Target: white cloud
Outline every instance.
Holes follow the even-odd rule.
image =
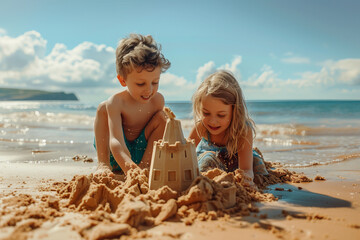
[[[242,61],[242,57],[240,56],[235,56],[231,63],[226,63],[216,68],[214,61],[210,61],[198,68],[197,73],[196,80],[196,84],[198,85],[208,76],[216,71],[221,69],[229,71],[233,73],[237,79],[239,81],[241,77],[240,70],[238,69],[238,65],[240,65]]]
[[[206,63],[198,68],[195,82],[189,81],[183,77],[172,74],[168,72],[161,75],[160,86],[159,90],[165,97],[165,99],[180,100],[190,100],[192,95],[203,80],[208,76],[213,73],[217,70],[222,69],[230,71],[238,78],[240,76],[240,72],[238,68],[239,64],[243,61],[241,56],[236,56],[231,63],[226,63],[220,67],[216,67],[215,61],[210,61]]]
[[[324,62],[321,69],[317,72],[311,72],[309,71],[300,73],[300,78],[291,79],[293,78],[284,79],[280,78],[278,74],[272,70],[270,66],[265,65],[261,70],[261,74],[254,74],[245,81],[240,82],[242,86],[254,88],[280,89],[292,88],[302,89],[309,88],[320,88],[338,86],[360,86],[360,59],[343,59],[335,62],[329,60]]]
[[[7,34],[6,30],[1,28],[0,29],[0,36],[3,36]]]
[[[183,77],[181,76],[177,76],[168,72],[161,74],[160,82],[159,91],[160,92],[164,95],[165,99],[178,100],[190,100],[191,97],[196,88],[196,83],[191,82],[187,80]]]
[[[215,64],[213,61],[209,61],[209,62],[198,68],[197,73],[196,79],[196,83],[199,85],[207,76],[215,72],[216,71]]]
[[[97,86],[104,87],[113,85],[112,80],[115,74],[115,64],[114,49],[103,45],[98,45],[88,42],[81,43],[73,49],[69,49],[63,44],[56,44],[49,54],[45,57],[46,45],[47,41],[36,31],[31,31],[15,38],[4,36],[0,37],[0,82],[4,85],[15,87],[23,86],[36,88],[57,89],[66,89]]]
[[[118,82],[115,78],[115,50],[105,45],[99,45],[89,42],[84,42],[80,44],[72,49],[68,49],[66,45],[59,43],[55,45],[49,54],[45,55],[47,42],[38,32],[34,31],[27,32],[20,36],[14,38],[7,36],[5,29],[0,32],[5,35],[0,37],[0,82],[2,86],[21,87],[52,90],[82,91],[82,93],[95,91],[93,89],[100,91],[105,95],[114,93],[120,90]],[[176,75],[168,72],[161,75],[160,87],[159,91],[163,93],[166,98],[177,100],[190,100],[193,93],[204,78],[219,69],[225,69],[233,72],[236,76],[240,77],[240,72],[238,68],[242,61],[242,56],[235,56],[232,61],[217,68],[213,60],[208,62],[198,68],[195,81],[190,81],[181,76]]]
[[[309,64],[311,62],[309,58],[297,56],[292,52],[291,53],[290,51],[283,54],[285,57],[280,60],[284,63],[291,64]]]
[[[180,87],[185,86],[189,83],[187,81],[184,77],[180,77],[173,74],[167,72],[161,75],[161,80],[160,85],[165,87],[169,86]]]
[[[291,57],[287,58],[283,58],[281,61],[285,63],[296,64],[308,64],[310,63],[310,59],[309,58],[301,57]]]
[[[240,71],[238,68],[238,64],[239,66],[242,62],[242,57],[240,56],[235,56],[235,57],[231,63],[227,63],[224,65],[218,68],[219,69],[223,69],[232,72],[239,82],[241,80],[241,76]]]
[[[254,74],[245,81],[241,81],[240,84],[242,87],[259,88],[266,88],[268,89],[280,87],[278,86],[281,85],[281,79],[278,78],[278,76],[270,66],[266,65],[264,65],[261,70],[261,74]]]
[[[115,50],[105,45],[100,45],[89,42],[82,43],[72,49],[68,49],[66,45],[59,43],[52,48],[49,54],[45,55],[47,41],[36,31],[27,32],[20,36],[12,38],[6,35],[6,31],[0,28],[0,83],[2,87],[23,87],[52,90],[73,91],[83,94],[91,93],[91,98],[109,95],[122,90],[115,76]],[[198,68],[196,76],[189,80],[184,77],[173,74],[169,71],[161,75],[160,87],[159,91],[164,95],[166,100],[190,100],[192,95],[200,83],[209,75],[220,69],[231,71],[239,81],[242,88],[259,96],[269,96],[276,93],[292,92],[296,94],[301,91],[324,89],[336,86],[344,96],[348,93],[355,95],[360,91],[353,87],[360,86],[360,59],[343,59],[336,61],[328,60],[322,63],[318,72],[310,71],[300,73],[298,78],[283,78],[268,65],[264,65],[258,72],[253,74],[247,79],[242,79],[239,67],[242,62],[242,56],[235,56],[232,61],[219,66],[213,61],[207,62]],[[290,52],[283,55],[283,61],[290,63],[310,63],[310,59],[298,57]]]
[[[68,50],[64,44],[56,44],[51,53],[46,57],[35,63],[42,71],[42,73],[56,83],[72,86],[81,84],[88,85],[98,85],[99,80],[104,80],[103,85],[110,85],[112,77],[109,70],[111,69],[114,76],[114,66],[112,63],[114,60],[114,50],[110,48],[105,48],[88,42],[84,42],[71,50]]]
[[[331,88],[332,93],[336,92],[332,86],[336,86],[339,88],[337,98],[347,98],[347,91],[351,96],[355,96],[360,90],[352,89],[351,86],[360,85],[360,59],[343,59],[338,61],[327,61],[323,63],[321,69],[317,72],[306,72],[300,73],[301,78],[281,78],[280,74],[273,70],[271,66],[265,65],[260,69],[259,73],[255,73],[247,79],[238,79],[241,87],[244,91],[245,96],[249,95],[253,99],[265,98],[270,99],[274,98],[293,99],[291,98],[305,99],[309,97],[316,98],[321,98],[316,92],[326,93],[326,89]],[[189,81],[184,78],[168,73],[163,74],[161,82],[161,91],[164,95],[165,99],[178,100],[190,100],[193,93],[204,78],[218,69],[224,69],[240,73],[239,66],[241,63],[241,58],[235,57],[232,62],[217,67],[213,61],[210,61],[198,68],[197,75],[195,83]]]
[[[12,38],[7,36],[0,37],[0,70],[5,70],[9,71],[14,70],[22,70],[37,59],[43,57],[45,52],[46,46],[47,41],[40,36],[40,34],[34,31],[30,31],[16,38]]]
[[[360,59],[344,59],[336,62],[331,66],[329,67],[330,73],[340,82],[349,85],[360,85]]]
[[[360,59],[344,59],[337,61],[333,61],[329,60],[323,63],[323,66],[319,72],[305,72],[301,74],[301,79],[296,80],[300,83],[299,86],[314,86],[318,85],[323,86],[329,86],[344,85],[351,86],[360,85]]]

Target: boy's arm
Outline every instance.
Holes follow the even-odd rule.
[[[123,135],[122,120],[121,114],[123,105],[121,100],[119,97],[113,96],[107,103],[108,120],[109,128],[109,141],[110,149],[116,161],[124,172],[126,174],[128,170],[133,168],[137,168],[137,165],[131,160],[131,156],[129,150],[127,149]]]

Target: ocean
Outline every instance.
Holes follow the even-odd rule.
[[[256,124],[256,137],[253,145],[259,148],[267,161],[276,162],[288,167],[299,168],[325,164],[332,164],[354,158],[360,158],[360,101],[248,101],[247,106],[250,114]],[[94,159],[96,165],[96,153],[93,147],[94,136],[93,131],[93,124],[96,112],[97,104],[88,104],[80,102],[62,101],[15,101],[11,102],[0,102],[0,161],[11,163],[18,162],[25,162],[31,164],[67,164],[73,161],[72,157],[76,155],[86,155]],[[193,125],[191,102],[169,102],[165,105],[170,107],[182,124],[184,136],[187,137]]]

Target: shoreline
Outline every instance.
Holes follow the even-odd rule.
[[[351,159],[340,163],[302,168],[288,169],[297,172],[303,172],[307,176],[313,179],[317,176],[325,177],[326,181],[315,181],[308,183],[290,183],[270,185],[265,192],[272,193],[279,200],[271,202],[256,202],[259,211],[250,212],[250,216],[242,216],[234,214],[210,221],[203,221],[197,220],[189,226],[180,221],[172,219],[156,226],[151,227],[141,226],[135,234],[123,235],[121,239],[204,239],[208,240],[224,238],[231,239],[237,239],[241,236],[248,239],[360,239],[360,159]],[[89,175],[95,171],[97,163],[70,162],[62,163],[43,163],[39,164],[23,163],[9,163],[0,161],[0,199],[4,199],[8,196],[16,196],[22,194],[28,194],[36,198],[48,194],[53,195],[57,193],[51,190],[51,184],[58,181],[70,181],[74,175]],[[44,223],[38,228],[26,234],[29,239],[86,239],[69,226],[63,226],[55,219]],[[0,226],[0,239],[8,239],[15,227]],[[64,217],[58,219],[71,218],[81,222],[81,214],[70,213],[66,212]],[[0,223],[9,216],[0,214]],[[3,211],[4,202],[0,200],[0,210]]]

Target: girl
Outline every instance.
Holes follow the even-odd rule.
[[[249,178],[254,179],[254,173],[268,175],[262,157],[252,148],[255,124],[248,114],[246,106],[241,89],[236,79],[231,73],[224,71],[218,71],[205,79],[194,94],[192,99],[195,125],[190,134],[190,138],[195,139],[196,149],[198,157],[199,169],[203,172],[213,168],[219,168],[225,171],[230,172],[238,168],[242,169]]]

